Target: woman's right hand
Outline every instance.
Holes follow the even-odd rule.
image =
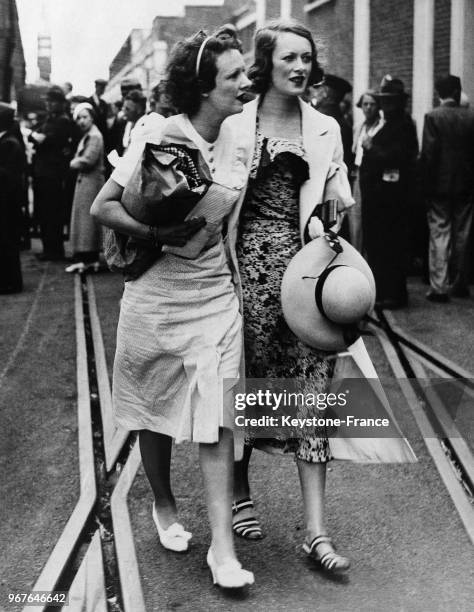
[[[182,247],[201,229],[207,224],[204,217],[195,218],[171,225],[163,225],[156,227],[148,225],[137,220],[130,216],[121,203],[123,188],[110,177],[97,196],[91,207],[91,215],[100,223],[118,232],[148,243],[153,242],[155,246],[166,245]]]
[[[198,218],[193,218],[178,224],[166,226],[160,226],[155,228],[155,237],[157,242],[164,245],[175,246],[182,247],[201,229],[206,225],[206,221],[204,217],[200,217]]]

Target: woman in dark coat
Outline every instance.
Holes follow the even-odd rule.
[[[0,294],[14,293],[21,292],[23,287],[20,258],[20,244],[23,222],[21,209],[23,193],[23,174],[26,163],[24,148],[14,132],[14,110],[7,104],[0,102]]]
[[[406,281],[408,258],[408,245],[407,234],[415,187],[415,169],[418,150],[418,145],[415,125],[405,109],[407,97],[402,82],[398,78],[386,82],[377,96],[384,114],[385,124],[373,137],[367,137],[362,144],[364,152],[360,173],[360,182],[362,198],[362,220],[364,240],[368,262],[374,274],[377,293],[377,302],[380,307],[390,309],[404,307],[407,303],[407,294]]]

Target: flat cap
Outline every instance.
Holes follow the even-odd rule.
[[[128,92],[128,91],[136,89],[141,90],[142,86],[138,79],[134,78],[126,78],[121,81],[120,86],[122,92]]]

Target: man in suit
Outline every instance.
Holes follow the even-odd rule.
[[[75,134],[75,126],[65,110],[66,106],[66,99],[62,89],[53,85],[46,94],[47,115],[44,121],[29,137],[35,148],[35,153],[33,165],[33,178],[35,205],[35,211],[37,212],[43,246],[43,253],[37,257],[44,261],[52,261],[64,259],[63,228],[65,220],[65,181],[73,151],[72,145]]]
[[[14,116],[14,110],[7,104],[0,101],[0,294],[16,293],[22,291],[23,285],[20,258],[20,240],[23,228],[23,222],[21,209],[24,191],[24,178],[23,173],[26,166],[26,161],[24,147],[15,127]]]
[[[107,120],[109,108],[107,103],[102,97],[108,82],[103,79],[95,79],[95,93],[87,100],[93,107],[96,117],[95,122],[103,137],[105,144],[107,137]]]
[[[352,91],[352,85],[346,80],[333,74],[325,74],[321,82],[311,85],[310,89],[311,97],[311,105],[323,114],[333,117],[337,121],[340,126],[344,152],[344,161],[349,170],[351,166],[352,154],[352,127],[347,120],[341,108],[341,104],[347,94]]]
[[[115,119],[109,131],[109,137],[107,145],[107,152],[116,151],[120,158],[123,154],[125,149],[124,145],[125,133],[127,126],[128,120],[122,111]],[[131,91],[135,90],[141,92],[142,88],[140,83],[136,79],[126,78],[121,83],[121,89],[122,101],[125,105],[125,98]]]
[[[166,118],[177,114],[177,110],[172,103],[171,99],[167,91],[167,80],[161,80],[158,84],[153,87],[149,100],[150,112],[154,112],[159,114]]]
[[[429,267],[431,288],[427,295],[428,300],[441,303],[449,301],[448,291],[451,284],[451,295],[457,297],[469,297],[468,278],[468,245],[472,221],[474,186],[474,113],[469,109],[460,107],[461,82],[458,76],[448,75],[437,80],[436,89],[440,98],[440,106],[425,115],[421,161],[424,193],[428,204],[428,222],[430,234],[429,245]]]
[[[122,110],[126,123],[122,143],[124,152],[129,148],[133,130],[138,127],[143,123],[139,120],[145,116],[146,112],[147,99],[141,90],[132,90],[125,96]]]

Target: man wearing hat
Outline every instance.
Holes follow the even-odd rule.
[[[47,114],[44,121],[38,129],[31,134],[29,138],[35,148],[35,153],[33,165],[33,178],[35,205],[35,211],[38,216],[43,246],[43,253],[37,257],[45,262],[64,259],[63,228],[65,220],[65,181],[72,152],[72,143],[75,136],[74,124],[65,112],[66,100],[63,90],[59,87],[53,86],[48,91],[46,95]]]
[[[150,112],[159,114],[166,118],[177,114],[177,110],[172,103],[171,98],[168,93],[167,82],[166,80],[162,80],[152,88],[150,99],[149,97]]]
[[[364,241],[368,261],[375,278],[378,304],[381,308],[394,309],[406,306],[408,298],[406,283],[408,260],[408,228],[414,203],[415,170],[418,151],[418,145],[415,124],[406,110],[408,96],[400,79],[386,77],[376,97],[384,114],[384,124],[374,135],[369,135],[362,141],[363,155],[359,173],[362,199],[362,217]]]
[[[428,206],[427,214],[430,233],[429,256],[430,290],[426,297],[430,301],[443,303],[449,300],[448,290],[451,283],[451,295],[458,297],[469,297],[468,245],[472,221],[474,186],[474,114],[470,109],[460,107],[461,82],[458,76],[447,75],[437,80],[436,87],[441,102],[440,106],[425,115],[421,160],[422,166],[423,187]]]
[[[315,94],[311,99],[312,106],[322,113],[332,117],[337,121],[340,127],[344,152],[344,161],[349,169],[350,168],[352,156],[352,128],[345,117],[341,108],[341,104],[345,96],[352,91],[352,85],[346,80],[333,74],[325,74],[323,80],[319,83],[313,84],[310,88],[311,94]]]
[[[95,113],[95,122],[103,137],[105,143],[107,135],[107,120],[109,109],[107,102],[102,97],[108,82],[104,79],[95,79],[95,93],[87,100],[92,106]]]
[[[116,151],[118,156],[122,156],[125,149],[123,142],[124,142],[124,135],[128,121],[122,113],[121,115],[116,116],[109,131],[109,137],[107,147],[107,152]],[[120,86],[123,104],[127,95],[132,91],[143,91],[139,81],[133,78],[122,79]]]

